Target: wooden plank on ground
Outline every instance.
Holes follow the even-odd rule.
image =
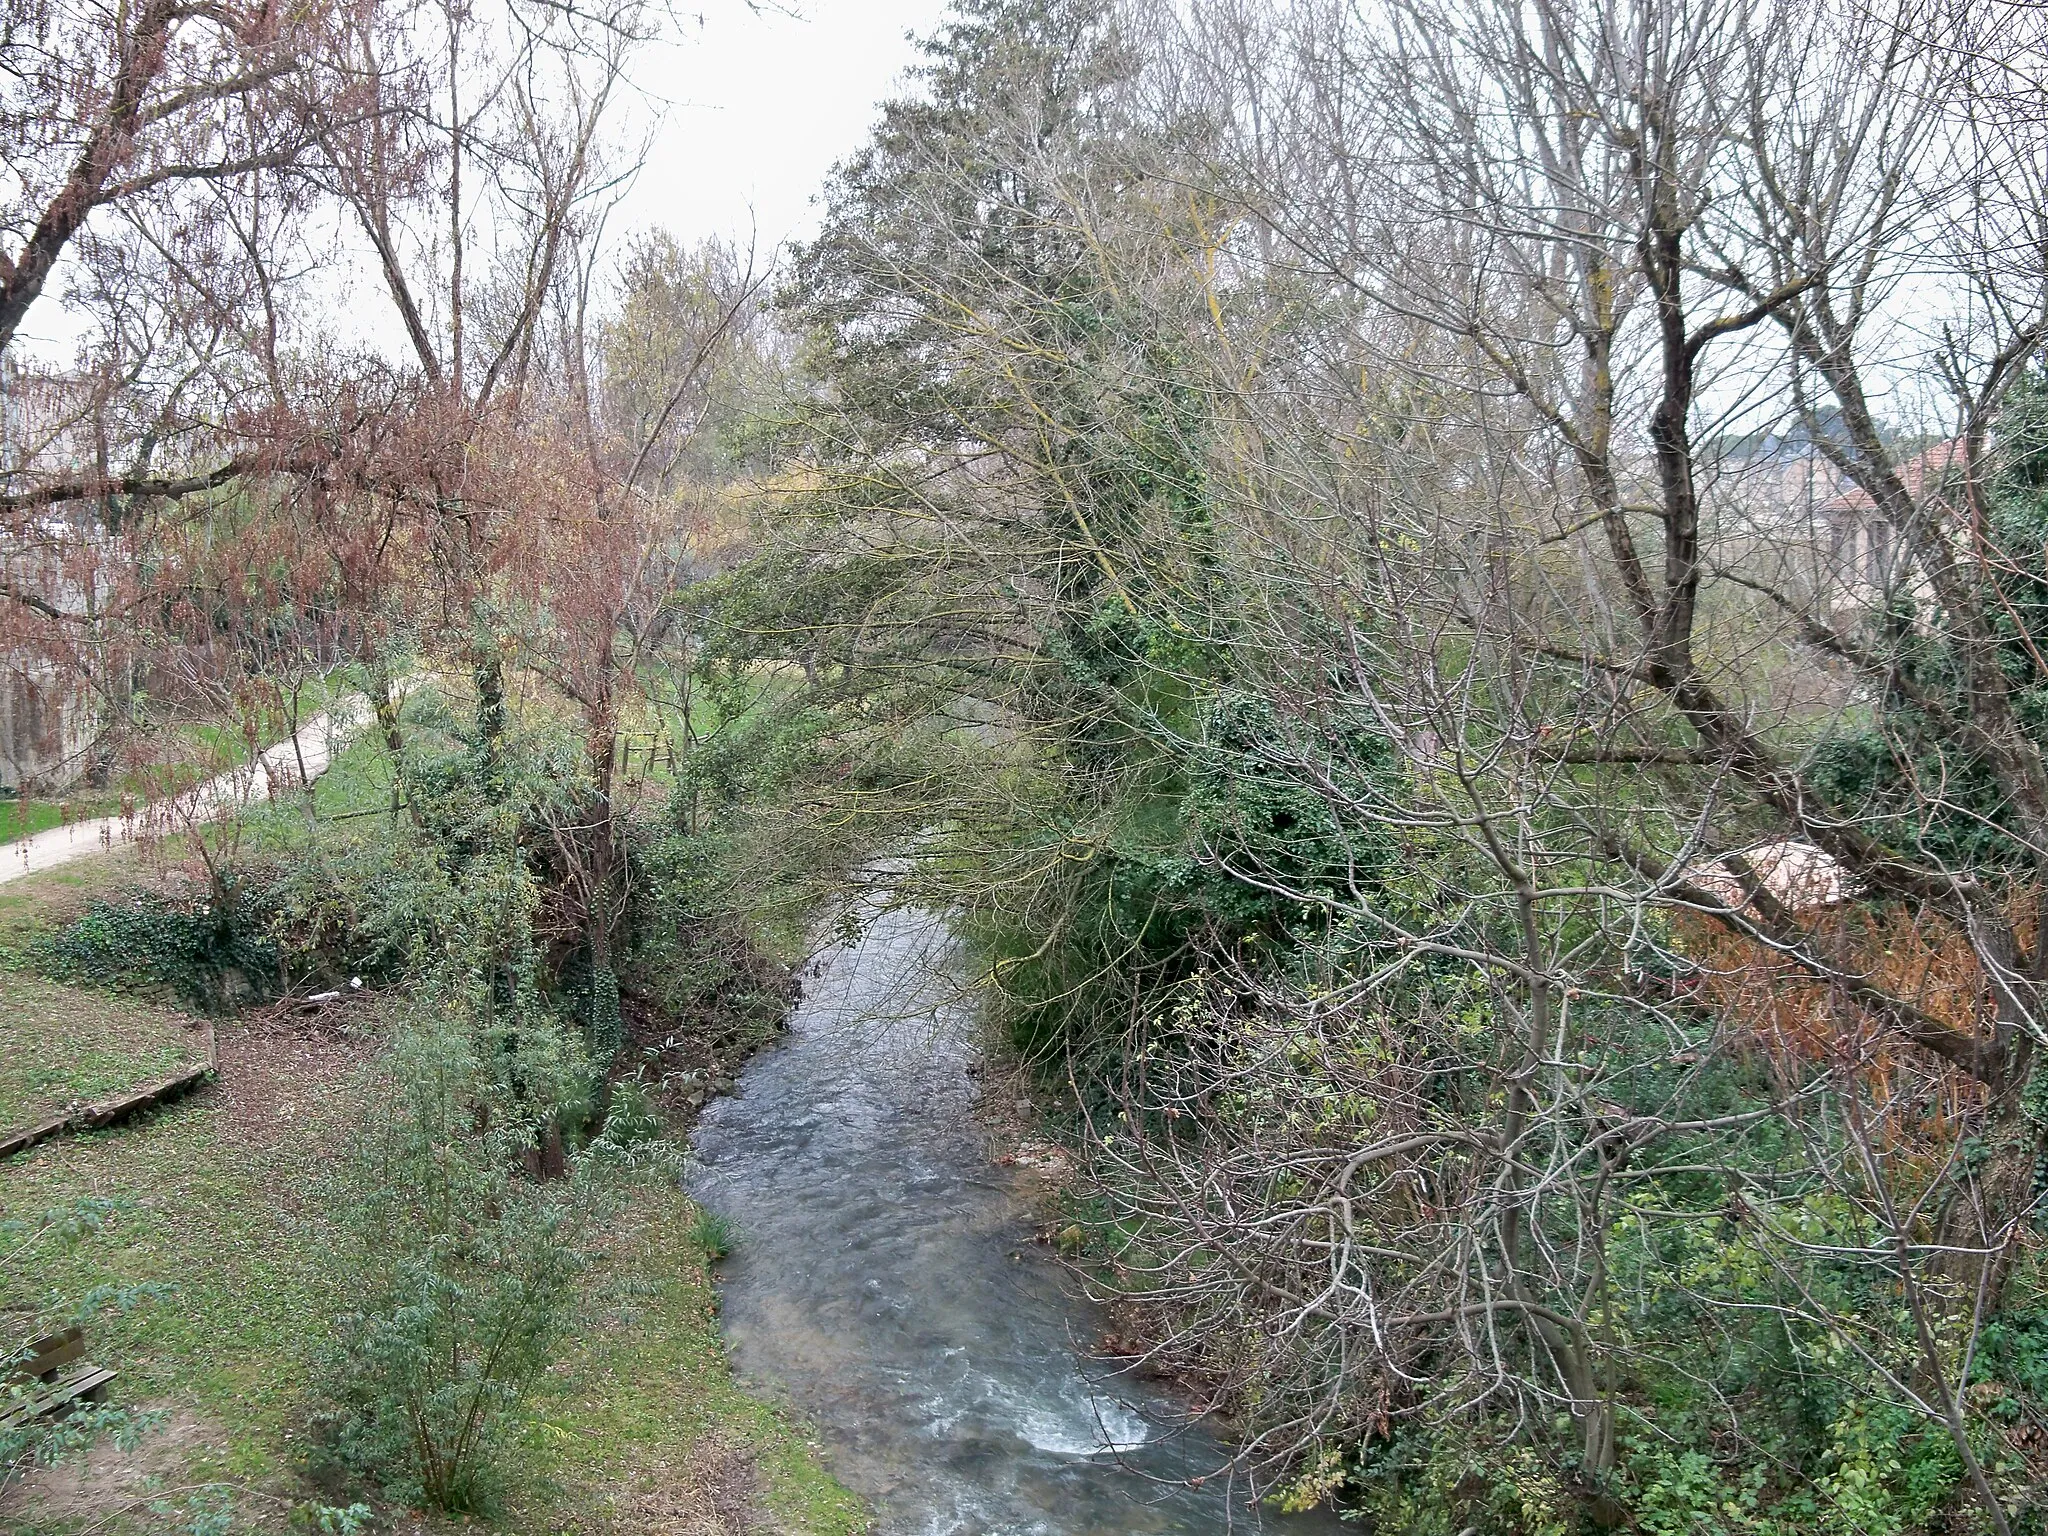
[[[87,1106],[68,1117],[67,1128],[75,1132],[100,1129],[118,1122],[136,1113],[171,1101],[198,1087],[212,1077],[215,1068],[209,1063],[201,1063],[114,1099]]]
[[[30,1126],[0,1135],[0,1159],[24,1150],[65,1130],[69,1116],[59,1115]]]
[[[86,1132],[111,1126],[140,1111],[170,1102],[200,1086],[212,1077],[215,1067],[207,1061],[112,1099],[101,1101],[25,1129],[0,1135],[0,1158],[12,1155],[62,1132]]]

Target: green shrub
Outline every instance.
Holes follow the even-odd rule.
[[[474,1510],[491,1502],[503,1448],[530,1408],[531,1394],[576,1316],[582,1240],[596,1211],[597,1189],[584,1168],[568,1180],[537,1184],[515,1175],[520,1153],[533,1145],[546,1106],[513,1101],[458,1010],[443,1008],[405,1022],[362,1122],[361,1140],[336,1203],[344,1237],[340,1278],[353,1307],[339,1319],[325,1366],[332,1403],[328,1451],[348,1470],[373,1479],[398,1497],[452,1511]]]
[[[644,1150],[662,1145],[663,1127],[653,1096],[646,1085],[635,1079],[623,1079],[612,1086],[600,1135],[592,1150],[602,1149],[608,1156],[638,1159]]]
[[[279,975],[279,951],[247,919],[243,905],[185,907],[153,893],[138,893],[122,905],[95,900],[73,924],[37,942],[28,957],[32,965],[61,981],[172,993],[188,1005],[217,1012],[247,997],[275,991]]]

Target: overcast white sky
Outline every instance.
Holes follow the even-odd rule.
[[[716,233],[745,241],[756,224],[764,255],[784,239],[814,230],[818,213],[811,202],[832,165],[863,142],[876,110],[917,56],[905,33],[930,34],[944,11],[944,0],[797,0],[787,11],[753,10],[742,0],[672,0],[684,23],[681,33],[656,48],[637,71],[642,89],[666,101],[665,117],[649,163],[619,216],[629,228],[663,224],[686,241]]]
[[[634,74],[643,98],[631,114],[643,127],[658,120],[651,154],[609,228],[613,238],[659,224],[688,243],[716,233],[745,246],[752,238],[764,263],[781,242],[813,233],[820,213],[814,202],[832,165],[863,143],[881,102],[894,94],[918,55],[909,35],[928,36],[944,13],[946,0],[782,0],[756,8],[746,0],[670,0],[679,19],[639,62]],[[61,300],[68,274],[62,265],[18,337],[22,353],[60,367],[71,359],[83,333],[83,316],[67,312]],[[363,310],[371,331],[399,352],[405,345],[387,306],[372,303]],[[347,283],[374,281],[367,266]]]

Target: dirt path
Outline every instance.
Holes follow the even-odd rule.
[[[303,724],[295,735],[266,748],[253,763],[232,769],[182,794],[146,805],[129,814],[108,816],[41,831],[0,851],[0,884],[80,858],[216,821],[232,812],[269,798],[279,789],[302,782],[311,783],[326,771],[339,749],[368,716],[368,702],[358,699],[340,703]]]

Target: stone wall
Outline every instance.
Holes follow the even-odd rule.
[[[0,787],[19,791],[26,783],[34,793],[47,793],[64,788],[80,777],[89,762],[91,714],[84,699],[48,663],[19,660],[0,664]]]

